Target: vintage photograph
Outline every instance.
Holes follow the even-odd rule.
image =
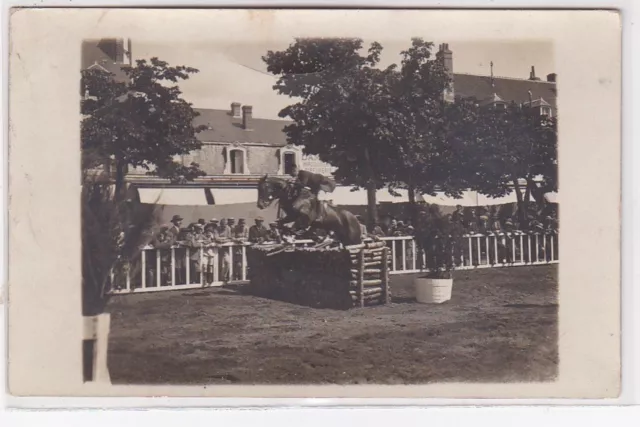
[[[184,43],[118,36],[83,40],[78,78],[81,100],[82,314],[104,338],[89,337],[83,344],[84,381],[102,380],[121,385],[294,384],[390,384],[554,382],[558,374],[558,299],[559,223],[557,78],[552,40],[448,40],[426,31],[411,38],[301,37],[282,43],[224,41]]]

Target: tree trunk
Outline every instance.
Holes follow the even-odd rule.
[[[529,180],[527,178],[527,183],[525,193],[524,200],[528,202],[529,200],[530,202],[531,194],[531,188],[529,184]]]
[[[409,203],[410,215],[411,221],[413,226],[416,227],[418,221],[417,208],[415,194],[415,186],[411,180],[410,180],[408,184],[408,193]]]
[[[541,214],[544,210],[546,206],[546,201],[544,196],[546,192],[544,188],[539,187],[532,179],[527,179],[527,192],[531,194],[535,201],[537,206],[538,214]]]
[[[371,162],[370,152],[368,146],[364,150],[365,164],[367,175],[367,182],[366,189],[367,187],[368,210],[368,216],[367,220],[369,229],[372,230],[374,226],[378,223],[378,218],[376,194],[377,188],[376,182]]]
[[[127,171],[126,164],[122,158],[116,158],[116,168],[115,185],[115,189],[114,198],[117,203],[124,201],[125,197],[125,175]]]
[[[368,216],[367,220],[369,229],[372,230],[378,221],[377,204],[376,196],[377,188],[376,184],[374,180],[370,179],[367,184],[368,211]]]
[[[522,226],[524,222],[526,217],[526,203],[523,199],[521,188],[517,177],[513,176],[512,178],[514,185],[514,189],[516,194],[517,202],[518,220]]]

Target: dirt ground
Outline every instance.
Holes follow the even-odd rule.
[[[116,296],[109,303],[108,310],[112,316],[108,363],[112,382],[119,384],[324,384],[409,384],[439,382],[550,381],[557,373],[558,358],[557,337],[557,266],[544,266],[501,268],[455,272],[452,300],[441,305],[424,305],[415,302],[411,275],[392,276],[393,304],[346,311],[309,308],[242,294],[234,289],[216,288]]]

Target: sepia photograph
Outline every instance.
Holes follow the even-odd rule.
[[[37,391],[37,376],[27,374],[37,359],[27,333],[13,332],[23,324],[55,353],[65,348],[70,375],[100,393],[126,395],[128,386],[140,387],[135,395],[168,395],[184,386],[225,397],[225,387],[341,386],[309,396],[349,395],[344,387],[429,386],[423,397],[612,396],[619,392],[619,176],[619,106],[619,32],[614,13],[426,11],[411,16],[400,11],[189,10],[161,11],[143,10],[68,11],[14,15],[13,69],[15,117],[10,168],[13,271],[21,274],[12,282],[10,346],[28,358],[13,357],[15,371]],[[74,15],[56,43],[35,44],[48,15],[53,23]],[[42,329],[35,322],[37,307],[73,314]],[[68,132],[51,134],[48,144],[15,143],[58,126]],[[64,224],[55,238],[43,217],[48,213]],[[27,262],[47,247],[49,256],[35,269]],[[54,110],[34,102],[39,86],[46,95]],[[586,24],[568,30],[567,22],[592,23],[594,44],[586,34]],[[296,396],[295,391],[271,394],[265,387],[249,396]],[[593,65],[580,60],[588,43],[593,46]],[[584,114],[588,99],[598,99],[599,111]],[[593,180],[596,164],[611,172]],[[68,375],[47,369],[52,383]],[[46,118],[48,125],[26,120],[30,114]],[[36,69],[38,56],[51,65]],[[47,270],[57,278],[42,284]],[[56,242],[53,255],[46,233]]]
[[[200,44],[192,47],[125,38],[86,40],[82,42],[82,239],[85,315],[108,312],[111,320],[106,370],[113,383],[401,384],[452,381],[554,381],[558,365],[557,292],[558,239],[557,126],[559,119],[552,44],[544,41],[449,42],[416,37],[403,42],[352,38],[298,38],[285,45]]]

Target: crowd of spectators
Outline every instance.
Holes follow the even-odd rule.
[[[507,210],[500,210],[498,206],[472,207],[465,208],[458,205],[453,213],[443,215],[437,205],[431,205],[419,212],[418,216],[419,226],[448,228],[455,232],[462,234],[492,234],[515,231],[545,233],[558,233],[558,222],[556,213],[554,209],[540,209],[532,203],[523,215],[519,215],[515,209]],[[387,226],[378,225],[374,227],[370,234],[381,237],[386,236],[408,236],[415,235],[416,231],[410,219],[405,217],[399,218],[391,217],[387,222]]]
[[[240,246],[224,245],[230,243],[248,243],[252,244],[279,243],[288,238],[286,231],[279,229],[276,222],[270,222],[267,227],[263,218],[259,217],[254,219],[254,225],[248,226],[246,218],[227,218],[206,220],[201,219],[184,227],[182,216],[174,215],[169,224],[161,227],[154,233],[150,245],[156,249],[175,248],[175,265],[179,282],[184,283],[185,262],[189,262],[192,276],[189,280],[199,284],[201,274],[209,284],[214,281],[214,269],[218,269],[220,280],[237,279],[241,279],[243,250]],[[515,231],[557,233],[557,219],[554,212],[547,211],[542,214],[533,207],[523,216],[512,213],[506,215],[495,207],[464,208],[458,205],[452,214],[442,214],[436,205],[431,205],[419,212],[417,227],[407,218],[390,218],[368,229],[362,217],[357,215],[364,237],[412,236],[416,234],[416,228],[426,229],[439,223],[456,235],[473,234],[492,234]],[[162,274],[168,276],[171,263],[171,251],[154,251],[156,256],[161,258]],[[326,237],[326,233],[318,230],[310,230],[309,234],[295,237],[299,239],[309,239],[317,241]],[[148,259],[149,266],[155,266],[154,259]],[[152,277],[156,272],[148,272]]]

